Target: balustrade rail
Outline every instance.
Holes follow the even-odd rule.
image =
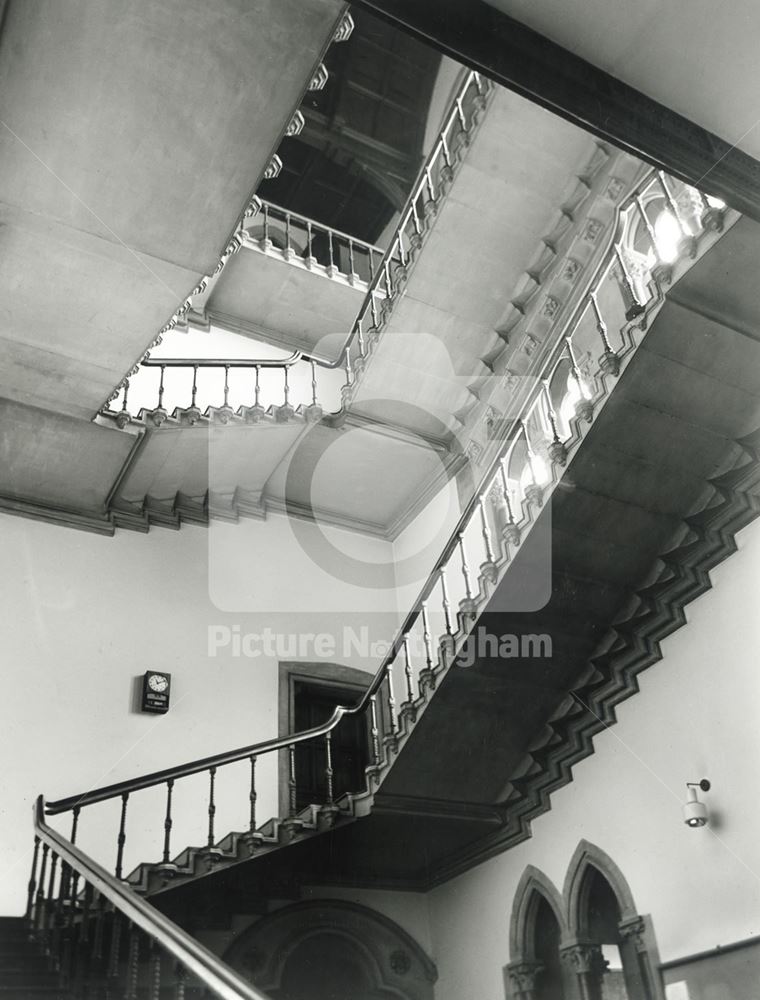
[[[451,106],[438,137],[401,214],[394,236],[386,252],[262,200],[256,200],[253,220],[246,218],[240,240],[233,241],[231,253],[238,252],[248,238],[258,239],[260,248],[268,252],[277,249],[286,260],[300,260],[306,267],[323,266],[327,272],[365,281],[369,285],[356,319],[335,361],[300,352],[280,361],[233,360],[212,363],[203,359],[169,359],[156,363],[148,353],[121,384],[103,412],[117,417],[118,426],[125,427],[136,417],[159,427],[170,413],[163,403],[165,394],[175,400],[178,417],[190,399],[190,421],[195,424],[208,417],[228,422],[233,416],[254,421],[261,419],[256,399],[269,399],[264,412],[283,421],[294,414],[290,407],[314,420],[324,412],[338,412],[352,390],[358,372],[365,363],[408,279],[410,268],[463,158],[482,115],[492,84],[475,72],[468,72]],[[229,375],[249,367],[257,372],[256,384],[231,384]],[[228,368],[225,384],[216,386],[206,377],[214,367]],[[148,369],[162,368],[159,386],[150,380]],[[334,371],[341,370],[346,380],[336,391]],[[228,408],[228,399],[239,396],[242,401],[233,409]],[[156,406],[145,402],[148,395],[157,400]],[[300,386],[296,396],[290,390],[295,383]],[[203,412],[195,406],[200,393]],[[136,411],[129,399],[139,399]],[[171,386],[164,384],[167,377],[175,379]],[[183,314],[191,308],[189,299]]]
[[[494,456],[369,687],[355,705],[340,705],[322,725],[152,773],[47,804],[47,814],[73,813],[75,827],[82,808],[111,799],[121,800],[119,831],[115,835],[117,878],[122,878],[128,804],[144,789],[163,787],[165,796],[163,866],[172,871],[172,795],[177,781],[203,772],[208,780],[208,835],[205,850],[212,861],[217,855],[215,784],[218,769],[240,761],[250,761],[249,783],[239,793],[250,801],[250,826],[244,835],[253,853],[261,839],[256,826],[256,764],[262,757],[279,751],[287,755],[290,809],[286,822],[297,829],[296,747],[309,742],[322,755],[327,793],[322,807],[333,814],[338,807],[333,797],[332,733],[345,715],[364,715],[372,747],[368,776],[377,775],[397,746],[407,719],[413,719],[439,675],[453,664],[478,614],[503,575],[581,437],[583,422],[590,422],[609,392],[623,360],[636,349],[632,331],[637,324],[643,328],[663,300],[662,286],[671,279],[673,270],[695,255],[704,231],[722,229],[724,214],[722,204],[653,170],[620,205],[607,247],[559,339],[544,360],[540,376],[524,387],[524,405],[499,441],[493,442]],[[167,370],[176,362],[161,362]]]
[[[258,199],[258,209],[247,230],[249,236],[264,253],[280,255],[287,262],[297,261],[310,270],[319,267],[331,278],[342,274],[352,285],[358,282],[369,284],[374,280],[385,253],[381,248],[261,199]]]
[[[70,841],[44,823],[44,802],[41,796],[35,806],[33,864],[28,889],[26,917],[31,935],[48,956],[61,981],[62,988],[75,997],[122,997],[126,1000],[171,998],[185,1000],[189,995],[219,998],[223,1000],[268,1000],[264,994],[254,988],[187,933],[76,847],[76,827],[79,813],[76,809]]]

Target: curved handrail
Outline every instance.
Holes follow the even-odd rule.
[[[149,787],[255,756],[288,748],[326,734],[334,729],[343,717],[364,712],[382,685],[388,670],[403,647],[404,639],[420,616],[421,608],[433,589],[440,573],[456,550],[460,537],[477,511],[483,484],[491,482],[497,474],[503,459],[508,456],[517,439],[514,432],[520,418],[515,417],[502,445],[488,465],[479,485],[464,508],[450,537],[397,633],[395,638],[368,687],[355,705],[338,705],[330,718],[320,725],[297,733],[274,738],[127,780],[48,803],[47,812],[52,815]],[[587,281],[575,307],[565,321],[553,347],[544,357],[541,374],[536,377],[531,395],[522,404],[523,410],[532,407],[542,392],[543,378],[554,371],[560,357],[565,353],[568,335],[576,327],[588,307],[588,297],[610,265],[623,231],[626,213],[635,202],[637,194],[651,184],[657,172],[651,168],[637,182],[627,196],[617,206],[613,225],[604,249]]]
[[[265,994],[249,984],[215,955],[140,896],[109,873],[77,847],[44,822],[45,810],[44,798],[40,795],[34,805],[34,833],[65,862],[133,924],[148,934],[152,940],[175,958],[185,969],[193,974],[221,1000],[268,1000]]]

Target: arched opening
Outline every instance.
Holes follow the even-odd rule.
[[[373,980],[366,957],[356,945],[338,935],[329,933],[316,934],[299,943],[289,954],[283,968],[280,988],[270,994],[274,1000],[362,1000],[382,1000],[398,998],[399,994],[378,986]]]
[[[619,928],[621,912],[614,890],[603,874],[594,865],[589,865],[584,876],[581,894],[583,913],[582,924],[586,929],[587,940],[598,947],[599,960],[596,967],[594,987],[599,1000],[632,1000],[627,989],[621,950],[622,940]]]
[[[565,1000],[560,952],[561,929],[556,916],[544,896],[535,892],[536,899],[533,933],[534,956],[540,968],[536,977],[535,1000]]]

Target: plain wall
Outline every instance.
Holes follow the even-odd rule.
[[[185,526],[178,532],[157,528],[144,535],[121,530],[109,538],[2,514],[0,524],[4,571],[2,582],[3,625],[1,643],[4,683],[0,719],[3,768],[0,777],[0,915],[23,910],[32,839],[32,803],[40,792],[50,800],[277,736],[277,667],[279,659],[327,660],[375,671],[378,657],[362,642],[393,637],[397,621],[391,543],[338,529],[324,529],[329,540],[358,560],[388,561],[388,586],[377,591],[357,587],[315,565],[294,536],[287,518],[276,515],[212,527]],[[160,788],[134,794],[128,805],[125,874],[140,860],[160,860],[166,790]],[[208,779],[201,775],[178,782],[174,791],[173,854],[189,844],[206,842]],[[245,826],[248,789],[248,761],[218,770],[216,835]],[[79,843],[113,871],[120,801],[81,810]],[[147,715],[134,710],[135,681],[151,668],[172,674],[172,703],[167,716]],[[209,651],[209,628],[228,628],[231,636],[260,635],[267,627],[286,638],[274,655],[264,655],[263,641],[250,641],[248,650],[262,655],[237,655],[233,643]],[[258,761],[259,822],[276,812],[276,763],[273,756]],[[291,643],[309,634],[325,636],[320,650],[311,639],[300,653]],[[61,817],[60,828],[69,834],[70,817]]]

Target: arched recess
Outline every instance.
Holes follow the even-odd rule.
[[[577,996],[578,1000],[601,1000],[603,993],[602,982],[607,964],[603,953],[605,945],[614,945],[618,949],[627,1000],[665,1000],[658,951],[651,918],[638,912],[630,887],[622,872],[605,851],[583,839],[576,849],[569,865],[563,888],[564,912],[568,935],[562,950],[562,957],[572,988],[571,996]],[[600,936],[593,917],[595,907],[594,896],[598,899],[600,887],[608,898],[607,912],[614,915],[606,921],[613,933]]]
[[[515,893],[510,921],[509,939],[510,963],[503,969],[507,995],[515,1000],[540,1000],[544,997],[559,998],[564,995],[559,945],[567,936],[562,897],[550,879],[538,869],[529,864],[523,873]],[[546,941],[546,928],[554,929],[553,941]]]
[[[389,918],[358,904],[335,900],[315,900],[287,906],[265,917],[240,935],[223,956],[225,962],[274,1000],[345,1000],[433,1000],[437,971],[434,964],[413,938]]]

